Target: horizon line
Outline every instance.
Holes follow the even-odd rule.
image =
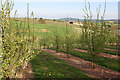
[[[89,2],[120,2],[119,0],[68,0],[70,1],[66,0],[59,0],[61,1],[55,0],[43,0],[45,1],[41,0],[17,0],[14,2],[86,2],[84,1]]]
[[[34,17],[38,19],[40,18],[47,19],[61,19],[66,18],[68,17],[58,18],[50,18],[38,17]],[[111,18],[109,19],[103,19],[106,20],[120,20],[117,18]],[[83,18],[79,18],[69,17],[67,18],[71,18],[74,19],[72,18],[77,19],[85,19]],[[28,18],[26,17],[15,17],[18,18]],[[93,20],[96,19],[98,18],[93,18]],[[100,18],[99,20],[101,20]]]

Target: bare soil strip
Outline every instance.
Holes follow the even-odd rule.
[[[30,62],[25,69],[24,73],[18,78],[20,78],[24,80],[24,79],[27,80],[33,80],[34,77],[35,79],[32,69]],[[22,71],[22,70],[21,69],[21,71]]]
[[[105,50],[117,51],[120,51],[120,50],[115,49],[111,49],[105,48]]]
[[[110,46],[110,45],[107,47],[116,48],[118,47],[116,46]]]
[[[71,65],[82,70],[86,73],[89,74],[87,75],[93,78],[102,78],[101,80],[103,79],[104,80],[103,78],[116,78],[115,80],[118,80],[118,78],[120,75],[120,73],[118,72],[116,72],[107,68],[100,66],[95,64],[95,69],[92,68],[92,63],[89,61],[84,60],[80,58],[75,57],[71,55],[68,56],[71,58],[67,58],[67,54],[61,52],[57,53],[56,52],[55,50],[42,49],[42,50],[51,54],[52,55],[53,55],[66,62],[70,65]]]
[[[97,55],[109,58],[113,58],[119,60],[120,58],[120,56],[116,55],[113,55],[105,53],[101,53]],[[74,49],[74,50],[82,52],[86,52],[87,53],[89,51],[78,49]]]
[[[120,56],[116,55],[114,55],[103,53],[101,53],[97,55],[109,58],[113,58],[119,60],[120,60]]]
[[[39,32],[51,32],[46,29],[40,29],[43,30]]]

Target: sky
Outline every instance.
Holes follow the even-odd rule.
[[[19,0],[15,0],[15,2],[83,2],[86,0]],[[87,0],[86,1],[93,2],[104,2],[105,0]],[[120,0],[107,0],[105,1],[110,2],[118,2]]]
[[[54,19],[69,17],[75,18],[79,18],[83,19],[85,14],[83,10],[85,7],[85,0],[15,0],[15,4],[13,9],[11,13],[12,18],[13,17],[16,9],[17,11],[17,17],[26,17],[27,15],[27,3],[29,3],[30,9],[30,14],[33,10],[34,13],[34,16],[38,18],[44,18],[51,19],[56,18]],[[120,0],[106,0],[106,10],[105,19],[117,19],[118,17],[118,1]],[[97,13],[96,8],[98,8],[100,4],[101,6],[101,10],[100,14],[102,17],[102,12],[103,14],[104,8],[105,0],[86,0],[87,3],[89,1],[91,5],[91,11],[94,19],[95,17],[96,19]]]

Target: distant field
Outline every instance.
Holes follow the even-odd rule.
[[[62,35],[64,35],[66,31],[66,26],[62,26],[62,25],[48,25],[48,24],[39,24],[39,23],[35,23],[33,27],[33,23],[30,23],[30,29],[33,32],[33,30],[34,30],[34,34],[35,34],[35,36],[39,37],[44,35],[54,35],[56,31],[56,28],[58,33]],[[25,22],[22,22],[22,27],[19,26],[18,28],[19,28],[20,30],[18,31],[23,32],[23,31],[27,32],[28,31],[28,23],[27,22],[25,23]],[[69,27],[67,27],[67,28],[69,32],[72,32],[72,27],[69,26]],[[17,21],[17,22],[20,26],[21,22],[19,22]],[[24,26],[24,24],[26,25]],[[15,24],[16,25],[16,24]],[[34,28],[34,29],[33,29]]]
[[[65,35],[66,31],[66,24],[67,26],[67,27],[70,33],[72,33],[72,31],[78,32],[79,35],[81,32],[81,28],[79,28],[80,26],[72,24],[68,24],[68,23],[63,21],[59,21],[55,20],[57,21],[49,20],[45,20],[45,24],[41,24],[39,23],[39,19],[35,19],[34,22],[35,22],[33,27],[33,22],[32,24],[33,20],[31,18],[30,21],[30,27],[32,32],[34,27],[35,35],[35,36],[40,37],[45,36],[43,35],[47,35],[51,36],[55,34],[56,28],[58,31],[57,32],[62,35]],[[25,30],[27,31],[28,30],[27,25],[27,21],[26,24],[25,23],[25,19],[23,18],[17,18],[14,20],[17,20],[15,21],[19,23],[19,28],[22,33],[24,29]],[[116,23],[115,25],[111,25],[111,31],[112,35],[116,35],[117,29],[118,27]],[[20,22],[22,22],[22,27],[20,26]],[[25,24],[25,28],[24,25],[24,23]],[[107,24],[108,26],[108,23]]]
[[[53,25],[66,26],[66,22],[62,20],[54,20],[56,21],[52,20],[45,19],[45,24],[49,25]],[[26,20],[23,18],[16,18],[15,20],[21,21],[24,22]],[[38,24],[40,24],[39,21],[39,19],[34,19],[34,22]],[[71,24],[68,26],[75,27],[78,25]],[[30,22],[33,22],[32,18],[31,20],[30,18]]]

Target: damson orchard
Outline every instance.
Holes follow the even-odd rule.
[[[32,79],[37,78],[44,78],[48,79],[55,78],[63,78],[70,79],[68,78],[74,79],[72,78],[85,79],[107,78],[113,79],[111,78],[115,78],[117,79],[120,75],[119,62],[120,64],[119,55],[119,44],[118,40],[119,38],[117,34],[117,29],[118,29],[116,25],[112,25],[112,28],[107,25],[108,21],[104,20],[106,9],[106,1],[105,3],[104,10],[102,16],[100,16],[100,5],[97,9],[97,17],[96,21],[93,21],[93,18],[91,12],[92,12],[90,3],[88,1],[88,4],[85,3],[85,7],[83,10],[84,14],[85,12],[84,21],[80,22],[79,20],[75,24],[68,21],[56,20],[43,19],[43,18],[38,19],[34,17],[34,13],[33,11],[30,13],[29,3],[27,3],[27,17],[25,18],[16,18],[17,14],[17,10],[15,11],[14,16],[15,17],[11,17],[11,12],[14,7],[14,3],[13,1],[5,0],[6,1],[1,0],[0,11],[1,27],[0,25],[1,31],[1,40],[0,47],[1,45],[0,54],[0,78],[5,79],[11,79],[16,78],[14,79],[23,78],[28,78]]]

